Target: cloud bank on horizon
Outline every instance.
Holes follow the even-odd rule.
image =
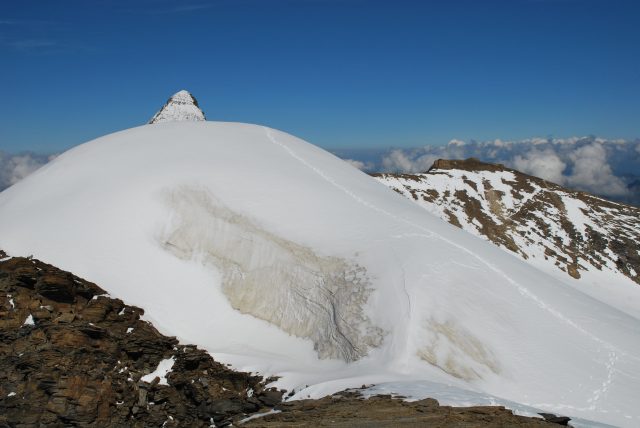
[[[581,190],[617,201],[640,204],[640,140],[611,140],[589,136],[562,139],[550,138],[535,138],[517,141],[507,141],[497,140],[480,142],[476,141],[467,142],[455,139],[442,146],[429,145],[417,148],[400,148],[377,152],[339,151],[335,154],[344,158],[355,167],[367,172],[388,172],[411,173],[424,172],[438,159],[463,159],[474,157],[486,162],[500,163],[525,173],[542,178],[572,189]]]
[[[16,183],[42,166],[57,156],[55,155],[43,155],[30,152],[25,152],[17,154],[12,154],[4,152],[0,150],[0,191]]]

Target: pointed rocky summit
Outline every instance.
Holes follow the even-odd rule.
[[[200,108],[199,108],[197,100],[187,90],[181,90],[172,96],[166,103],[153,117],[149,122],[149,124],[153,124],[165,122],[182,121],[205,121],[206,119],[204,114]]]

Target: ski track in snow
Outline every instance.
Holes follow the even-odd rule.
[[[406,272],[404,264],[402,263],[394,248],[392,252],[393,257],[401,268],[402,272],[402,290],[407,300],[407,309],[408,309],[406,318],[411,321],[412,313],[412,306],[410,296],[407,290],[406,285]]]
[[[270,128],[263,127],[268,138],[272,143],[278,146],[299,162],[314,172],[330,184],[364,206],[370,209],[421,231],[423,233],[411,233],[392,236],[396,238],[417,237],[428,239],[438,239],[470,255],[491,270],[503,278],[511,285],[524,297],[532,301],[540,308],[595,342],[608,352],[608,359],[604,365],[606,369],[606,375],[600,387],[592,392],[592,396],[588,401],[590,405],[587,410],[595,410],[597,402],[605,396],[616,372],[616,364],[619,358],[619,354],[638,360],[640,358],[633,356],[598,337],[583,328],[546,303],[527,288],[510,277],[491,263],[472,251],[420,225],[391,213],[363,199],[342,185],[295,153],[292,149],[275,138]],[[547,404],[546,407],[562,408],[579,410],[571,406],[553,405]],[[522,403],[536,407],[540,405]]]

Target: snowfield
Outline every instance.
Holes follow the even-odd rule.
[[[455,228],[325,151],[283,132],[256,125],[212,122],[173,122],[148,125],[105,136],[70,150],[0,195],[0,248],[14,255],[32,255],[97,283],[115,296],[145,309],[147,318],[164,333],[208,349],[215,358],[239,369],[282,376],[276,385],[294,390],[299,398],[372,383],[408,389],[416,399],[422,384],[424,394],[438,398],[437,384],[469,392],[465,399],[493,396],[531,408],[622,426],[640,426],[640,322],[616,308],[584,294],[465,231]]]

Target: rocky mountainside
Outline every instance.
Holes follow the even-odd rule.
[[[377,180],[412,200],[425,209],[454,225],[486,239],[534,264],[545,266],[577,279],[593,271],[605,272],[613,276],[624,277],[640,285],[640,208],[608,201],[586,193],[567,189],[539,178],[527,175],[499,164],[488,164],[472,158],[465,160],[437,160],[425,174],[373,174]]]
[[[265,389],[265,381],[261,377],[234,371],[214,361],[208,353],[191,345],[179,344],[175,338],[163,336],[150,324],[140,319],[143,310],[109,297],[101,288],[74,275],[37,260],[19,257],[9,258],[0,252],[0,389],[0,426],[41,427],[84,426],[118,427],[129,426],[193,427],[229,424],[232,417],[242,416],[279,403],[283,392]]]
[[[180,121],[205,121],[206,117],[200,108],[197,101],[194,96],[185,90],[181,90],[169,98],[165,105],[155,114],[149,122],[149,124],[153,124],[165,122]]]

